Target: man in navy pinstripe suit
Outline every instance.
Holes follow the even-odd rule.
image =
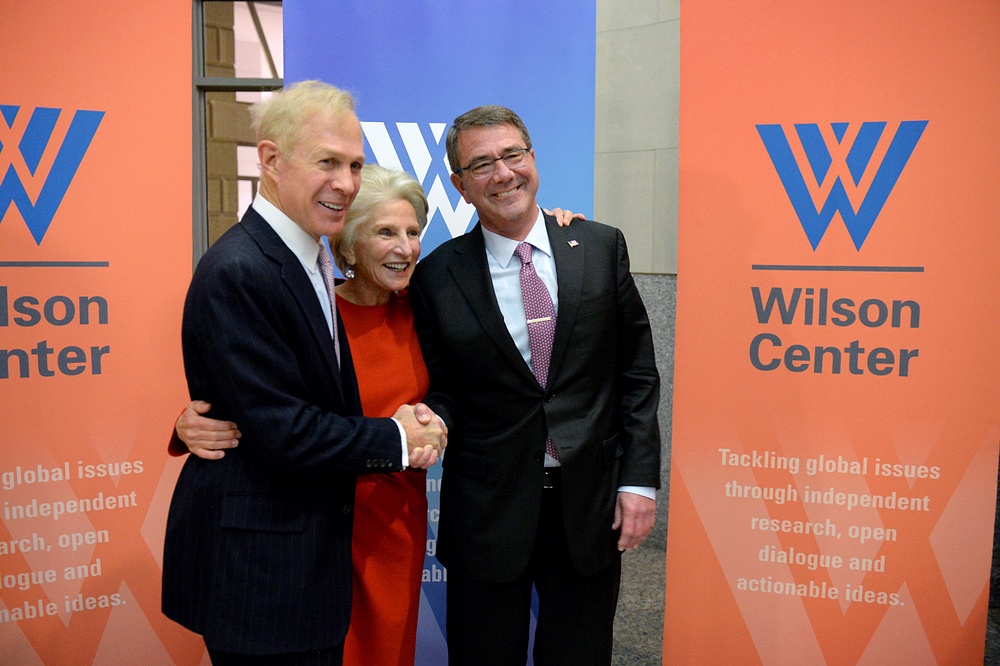
[[[413,406],[402,406],[391,419],[363,418],[349,346],[317,266],[321,237],[338,233],[360,184],[360,169],[364,159],[361,130],[350,94],[318,82],[302,82],[253,107],[261,172],[261,191],[241,221],[218,240],[197,266],[185,303],[182,334],[185,368],[191,395],[212,402],[212,417],[240,423],[241,445],[217,462],[189,456],[178,480],[168,518],[163,567],[163,610],[166,615],[204,637],[214,664],[339,664],[350,615],[352,507],[356,474],[434,464],[447,436],[441,419],[418,417]]]

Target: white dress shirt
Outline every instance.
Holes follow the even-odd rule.
[[[525,362],[531,367],[531,356],[525,312],[520,283],[521,262],[513,254],[521,241],[512,240],[483,228],[488,264],[496,297],[507,328]],[[536,221],[524,240],[533,246],[532,259],[536,272],[549,291],[558,319],[558,290],[554,259],[540,208]]]

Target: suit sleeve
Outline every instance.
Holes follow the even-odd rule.
[[[619,472],[619,486],[639,486],[660,488],[660,436],[657,412],[660,385],[648,316],[631,274],[628,252],[624,236],[621,231],[616,229],[617,261],[616,274],[618,307],[617,312],[618,342],[618,375],[620,387],[623,448]]]
[[[426,264],[418,264],[411,282],[410,296],[414,315],[414,321],[421,350],[430,378],[430,387],[424,402],[442,418],[451,432],[455,426],[457,407],[447,386],[442,385],[442,378],[451,376],[448,369],[449,357],[435,324],[435,314],[432,309],[431,301],[426,297],[431,279],[426,273]]]
[[[189,450],[180,438],[175,428],[174,429],[169,440],[167,449],[170,456],[177,457],[187,454]]]
[[[400,470],[400,435],[393,420],[362,418],[340,393],[318,345],[333,342],[318,340],[308,318],[309,312],[282,280],[278,267],[260,263],[262,259],[229,247],[225,253],[217,253],[210,264],[197,270],[185,306],[183,338],[185,362],[191,395],[213,403],[212,417],[237,421],[244,435],[240,449],[271,470],[299,475],[312,476]]]

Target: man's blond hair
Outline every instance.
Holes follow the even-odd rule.
[[[250,106],[251,126],[255,133],[257,142],[268,140],[274,142],[281,151],[289,152],[295,149],[300,138],[300,130],[317,112],[328,112],[337,117],[348,114],[355,114],[355,100],[350,93],[318,80],[306,80],[286,86],[283,90],[274,93],[266,99]]]

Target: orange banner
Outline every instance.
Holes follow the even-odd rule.
[[[189,3],[80,3],[41,0],[5,4],[0,29],[3,84],[0,88],[0,545],[0,662],[14,664],[198,663],[204,647],[196,637],[164,618],[160,611],[160,566],[166,510],[179,467],[165,456],[165,438],[185,394],[179,341],[182,304],[191,269],[191,12]]]
[[[1000,242],[1000,124],[1000,3],[991,0],[738,2],[702,1],[681,5],[680,218],[674,413],[668,537],[664,664],[974,664],[983,659],[1000,433],[1000,276],[996,257]]]

